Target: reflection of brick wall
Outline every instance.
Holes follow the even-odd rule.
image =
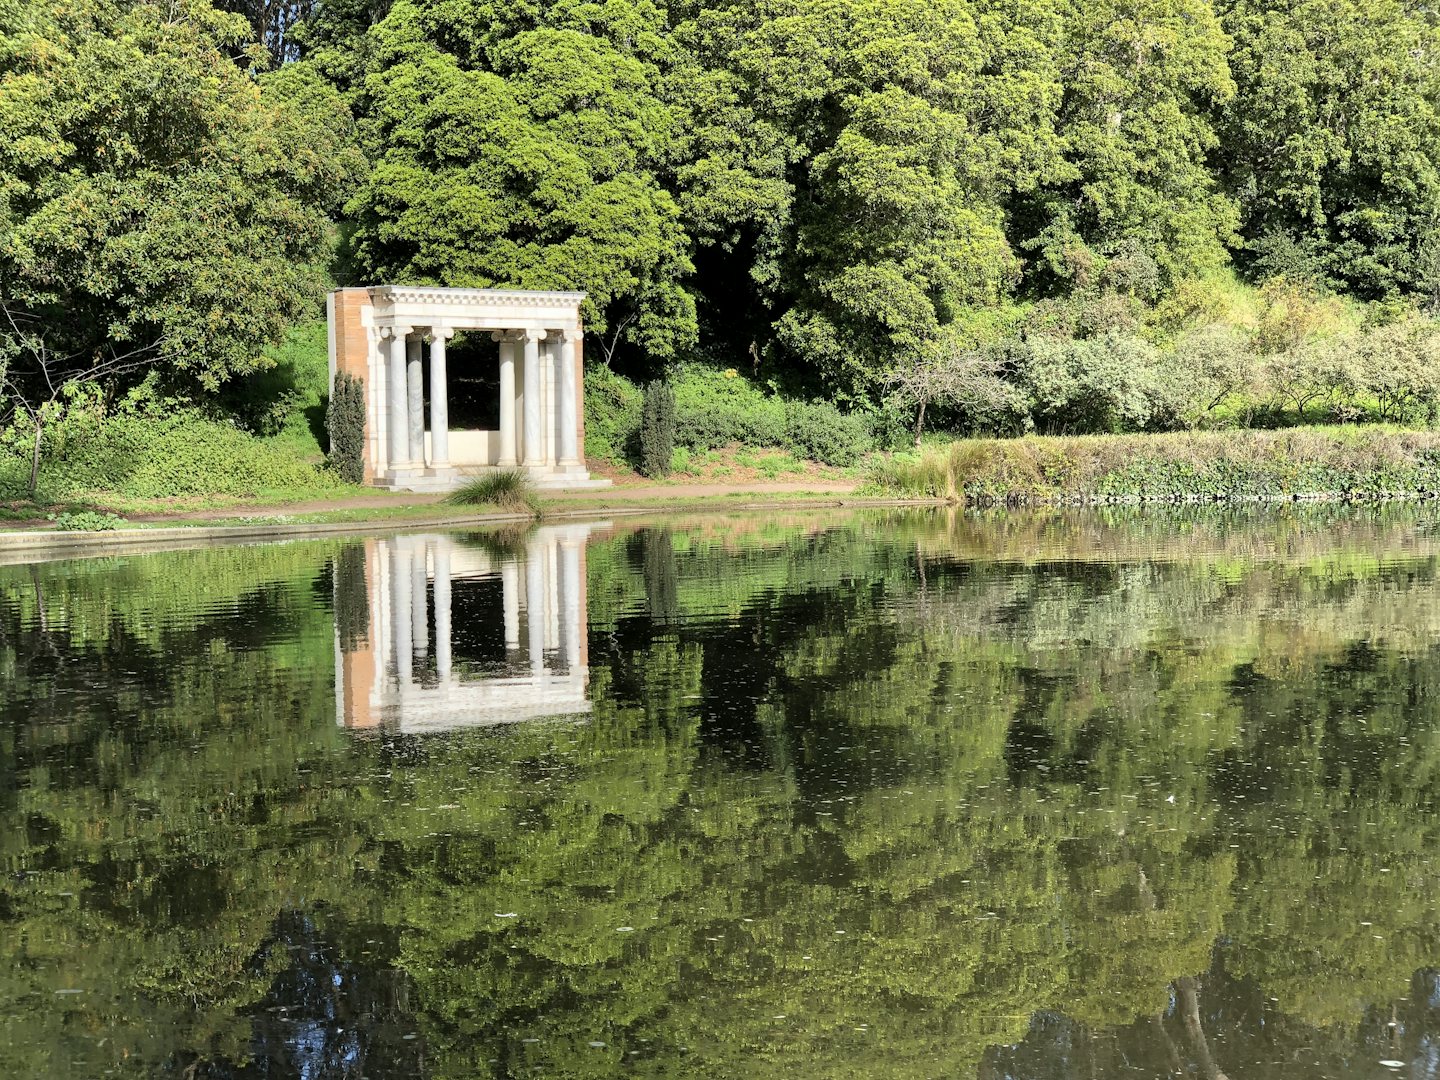
[[[334,291],[330,296],[331,339],[333,370],[346,373],[361,380],[365,385],[367,400],[370,393],[368,365],[369,339],[367,330],[362,320],[362,312],[372,306],[367,288],[345,288]],[[364,475],[367,482],[374,479],[374,462],[371,450],[371,433],[367,431]]]
[[[378,631],[379,605],[375,600],[371,584],[379,581],[379,544],[373,539],[365,540],[364,587],[371,598],[369,605],[369,626],[363,643],[353,650],[342,653],[340,688],[342,696],[342,712],[345,727],[352,729],[368,729],[379,726],[380,716],[371,708],[371,695],[375,686],[380,636]]]

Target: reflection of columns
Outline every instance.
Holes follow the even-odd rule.
[[[412,660],[412,625],[411,613],[413,580],[410,572],[408,548],[401,547],[404,542],[400,537],[391,541],[391,612],[393,651],[397,677],[403,682],[411,679],[413,671]]]
[[[525,559],[526,587],[526,614],[528,645],[528,657],[532,674],[538,677],[544,673],[544,649],[546,610],[544,580],[544,553],[532,547]]]
[[[544,438],[542,404],[540,345],[544,331],[524,331],[523,345],[524,420],[523,424],[524,464],[529,467],[543,465],[543,452]]]
[[[560,548],[560,580],[563,610],[563,625],[562,654],[569,673],[574,675],[581,665],[581,636],[583,632],[581,602],[581,553],[578,541],[562,541]]]
[[[407,409],[408,459],[413,465],[424,466],[424,397],[421,338],[417,335],[407,342]]]
[[[443,327],[432,327],[430,353],[430,397],[431,467],[439,469],[449,467],[448,436],[449,427],[448,412],[447,340],[454,335],[454,331]]]
[[[448,537],[440,537],[433,543],[436,656],[437,671],[442,683],[450,676],[452,664],[451,618],[450,541]]]
[[[387,371],[388,391],[389,464],[391,469],[409,462],[407,403],[406,340],[410,328],[406,326],[395,326],[381,329],[382,335],[389,333],[389,363]]]
[[[410,548],[410,565],[412,581],[412,595],[410,612],[413,656],[419,661],[427,657],[429,640],[428,583],[426,551],[419,541],[412,541]]]
[[[566,331],[561,338],[558,348],[560,372],[559,386],[558,449],[559,463],[563,466],[578,465],[578,393],[576,363],[576,331]]]
[[[499,342],[500,450],[498,466],[514,468],[517,464],[515,358],[518,344],[510,334],[495,335]]]
[[[561,645],[559,581],[559,560],[558,541],[551,539],[545,543],[544,550],[546,573],[546,600],[547,604],[546,627],[546,647],[558,651]]]
[[[520,645],[519,612],[519,600],[520,586],[518,561],[512,558],[501,565],[504,637],[507,650],[518,650]]]

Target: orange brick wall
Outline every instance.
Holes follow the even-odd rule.
[[[343,372],[361,380],[365,385],[366,393],[370,393],[368,365],[369,340],[367,331],[362,322],[362,312],[371,306],[368,288],[345,288],[330,293],[332,347],[335,371]],[[364,467],[364,475],[367,482],[374,480],[374,469],[367,437]]]

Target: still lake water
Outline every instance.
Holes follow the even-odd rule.
[[[0,1076],[234,1078],[714,1077],[1265,1078],[1440,1077],[1440,509],[1398,507],[1301,511],[984,515],[944,512],[737,516],[545,527],[525,535],[436,534],[215,548],[0,568]]]

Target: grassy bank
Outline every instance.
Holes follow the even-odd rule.
[[[38,507],[50,510],[97,507],[126,514],[168,509],[201,509],[255,501],[269,503],[341,497],[364,490],[343,483],[325,464],[323,429],[328,378],[327,331],[323,321],[295,327],[282,344],[266,350],[271,367],[212,394],[169,392],[155,375],[123,393],[112,394],[92,387],[72,396],[48,413],[42,440],[37,498],[27,497],[35,426],[21,413],[0,431],[0,516],[28,517]]]
[[[918,455],[894,455],[873,466],[866,491],[897,497],[935,497],[981,505],[1072,504],[1130,502],[1260,501],[1299,498],[1350,498],[1413,497],[1440,494],[1440,432],[1380,426],[1344,427],[1337,426],[1265,431],[1189,432],[1162,434],[964,440],[924,450]]]

